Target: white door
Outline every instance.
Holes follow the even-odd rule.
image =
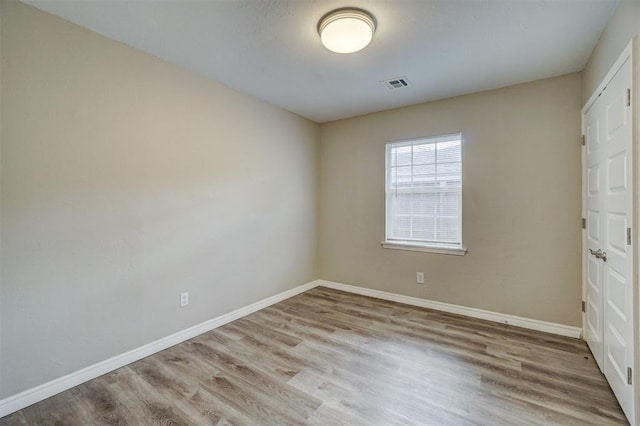
[[[586,156],[585,187],[586,205],[586,252],[584,256],[585,290],[585,319],[584,336],[601,371],[604,371],[603,360],[604,355],[603,310],[604,296],[603,285],[602,262],[594,255],[603,245],[603,227],[601,221],[604,200],[602,188],[605,186],[602,165],[604,157],[602,143],[601,130],[602,102],[600,96],[590,107],[584,117],[584,129]]]
[[[603,192],[604,204],[603,214],[601,218],[603,225],[603,238],[602,253],[604,300],[604,373],[631,423],[633,424],[634,393],[631,384],[631,369],[633,365],[633,281],[633,252],[631,242],[631,228],[633,221],[633,187],[632,122],[631,109],[628,103],[632,79],[632,64],[629,58],[603,91],[601,97],[603,112],[603,146],[606,156],[603,161],[606,186]]]
[[[634,359],[634,325],[633,321],[634,279],[632,242],[633,200],[632,115],[629,96],[632,80],[632,61],[628,56],[600,94],[584,114],[584,125],[586,150],[585,163],[585,210],[587,222],[585,239],[586,243],[584,258],[586,311],[584,336],[600,368],[603,372],[631,424],[635,424],[634,389],[631,382]]]

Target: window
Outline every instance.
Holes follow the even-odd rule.
[[[386,239],[383,243],[383,247],[454,254],[463,254],[467,251],[462,246],[462,156],[461,149],[462,137],[461,133],[406,141],[394,142],[386,144]]]

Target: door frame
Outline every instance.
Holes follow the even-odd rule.
[[[638,63],[639,49],[638,37],[634,37],[626,46],[606,75],[581,110],[581,132],[584,142],[585,126],[585,115],[587,111],[600,95],[627,60],[631,60],[632,68],[631,95],[632,115],[632,171],[634,185],[633,200],[632,245],[634,249],[633,271],[632,275],[633,279],[632,291],[633,295],[633,321],[632,344],[634,356],[633,363],[633,377],[632,384],[634,392],[634,417],[637,422],[640,412],[640,351],[640,293],[638,285],[639,281],[640,250],[638,246],[639,240],[638,226],[640,225],[640,174],[637,169],[640,164],[639,134],[640,118],[640,110],[637,106],[640,99],[640,88],[638,83],[640,79]],[[581,149],[582,198],[581,203],[582,218],[586,218],[586,149],[584,144]],[[586,301],[586,272],[587,252],[586,229],[582,229],[582,246],[581,250],[582,270],[582,301]],[[586,314],[582,311],[582,338],[584,338],[584,332],[586,325]]]

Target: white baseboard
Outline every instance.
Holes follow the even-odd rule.
[[[137,348],[84,368],[72,373],[14,395],[0,401],[0,418],[78,385],[163,350],[250,314],[264,308],[304,292],[317,286],[319,282],[316,280],[270,297],[210,320],[204,322]]]
[[[318,285],[334,289],[362,295],[430,309],[462,315],[525,328],[574,338],[580,338],[582,334],[582,328],[526,318],[468,307],[456,305],[392,293],[323,280],[318,280]]]
[[[113,357],[4,399],[0,401],[0,418],[95,378],[192,338],[279,302],[319,286],[335,289],[371,297],[467,316],[575,338],[581,338],[581,328],[520,317],[413,297],[323,280],[317,280],[302,285],[194,326],[119,355]]]

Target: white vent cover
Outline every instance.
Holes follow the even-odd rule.
[[[393,90],[404,88],[409,86],[409,82],[407,78],[404,76],[400,76],[402,77],[398,77],[382,81],[381,83],[385,85],[388,89]]]

